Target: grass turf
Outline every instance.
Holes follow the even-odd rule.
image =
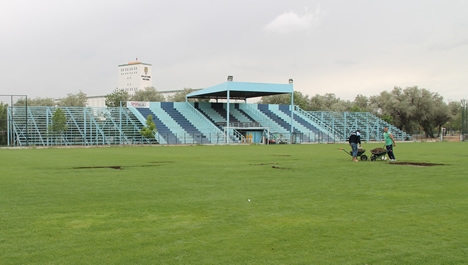
[[[397,161],[441,163],[445,165],[425,167],[395,165],[382,161],[353,163],[350,156],[338,148],[350,149],[346,144],[316,145],[178,146],[41,149],[0,149],[0,258],[1,264],[465,264],[468,257],[468,220],[467,143],[443,143],[399,143],[395,149]],[[367,151],[382,144],[364,144]]]

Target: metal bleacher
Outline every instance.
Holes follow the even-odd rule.
[[[272,119],[273,118],[261,112],[257,108],[247,107],[248,106],[258,106],[255,104],[245,104],[233,103],[229,105],[229,126],[235,128],[238,130],[253,130],[264,131],[264,133],[270,133],[270,138],[279,138],[272,135],[285,135],[289,134],[289,129],[283,127]],[[199,103],[194,103],[195,108],[205,115],[209,120],[221,128],[227,125],[227,103],[215,103],[201,102]]]
[[[383,131],[384,127],[388,127],[395,139],[401,141],[408,140],[412,137],[405,132],[379,118],[376,116],[368,112],[337,112],[315,111],[306,112],[315,118],[323,121],[336,131],[338,135],[342,135],[337,141],[346,141],[347,136],[353,131],[359,129],[361,133],[361,139],[368,141],[383,141]]]
[[[293,127],[293,131],[296,135],[296,137],[299,136],[301,142],[335,142],[334,133],[327,130],[327,128],[318,125],[312,120],[308,117],[295,110],[293,117],[294,126]],[[290,105],[279,104],[259,104],[257,106],[259,110],[275,122],[288,132],[291,127],[291,114]]]
[[[151,102],[149,108],[135,108],[136,112],[135,115],[140,115],[140,119],[146,119],[147,115],[152,115],[158,132],[158,138],[162,138],[161,140],[168,144],[177,144],[186,143],[195,144],[220,143],[224,141],[223,132],[218,128],[208,121],[188,103],[184,102]]]
[[[57,107],[21,106],[8,108],[8,140],[8,144],[14,146],[24,146],[31,145],[44,146],[67,145],[160,144],[204,144],[237,143],[245,142],[245,131],[263,131],[263,135],[274,139],[283,138],[296,143],[313,142],[317,143],[328,142],[344,142],[352,131],[360,129],[362,139],[366,141],[383,141],[382,131],[384,127],[388,127],[397,141],[409,140],[411,136],[373,115],[366,112],[331,112],[305,111],[295,106],[293,117],[293,135],[291,135],[291,118],[290,105],[237,103],[229,103],[229,124],[227,124],[227,103],[197,102],[193,103],[185,102],[148,102],[138,107],[129,106],[118,108],[64,107],[60,107],[66,118],[66,130],[59,134],[50,130]],[[141,128],[145,126],[148,115],[151,115],[156,126],[155,139],[141,136]]]
[[[53,122],[54,113],[59,109],[58,107],[38,106],[30,106],[26,108],[22,106],[8,108],[8,128],[12,128],[12,133],[8,133],[8,144],[14,146],[53,146],[60,145],[64,146],[75,145],[100,145],[123,144],[147,144],[158,143],[153,139],[149,139],[140,135],[141,125],[139,120],[131,113],[127,109],[115,108],[68,107],[60,107],[66,119],[65,128],[64,132],[59,134],[51,129]]]
[[[300,130],[300,132],[306,135],[310,135],[315,136],[310,140],[321,142],[335,142],[334,133],[327,130],[327,128],[316,124],[315,122],[308,117],[303,115],[302,112],[295,110],[293,117],[294,121],[297,125]],[[278,112],[285,116],[290,115],[290,105],[273,105],[269,108],[274,108],[278,107]]]
[[[194,108],[201,113],[209,120],[214,124],[218,125],[226,122],[226,119],[224,115],[224,117],[214,109],[211,107],[212,103],[206,102],[196,102],[194,103],[193,104]]]
[[[227,118],[227,111],[225,103],[196,102],[194,106],[197,110],[204,114],[206,118],[216,124],[225,124],[227,121],[226,116]],[[252,123],[256,121],[250,117],[250,116],[243,111],[239,109],[239,103],[235,103],[230,105],[230,123]]]

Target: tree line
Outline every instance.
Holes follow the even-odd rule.
[[[165,102],[165,101],[172,102],[185,102],[185,96],[195,90],[190,88],[186,88],[166,98],[165,98],[163,94],[158,91],[153,87],[148,87],[144,89],[136,91],[134,95],[132,96],[126,91],[122,89],[116,89],[111,93],[105,96],[105,103],[107,107],[119,107],[121,102],[125,103],[127,101],[142,101]],[[39,97],[28,99],[22,98],[17,100],[14,104],[14,106],[25,106],[26,104],[29,106],[40,106],[73,107],[86,107],[88,98],[86,94],[81,91],[75,94],[70,93],[64,98],[57,100],[53,98],[43,98]]]
[[[148,87],[144,89],[136,91],[134,95],[132,96],[126,91],[122,89],[116,89],[110,94],[106,95],[106,100],[105,105],[108,107],[119,107],[121,103],[125,103],[127,101],[141,101],[164,102],[185,102],[186,98],[186,95],[196,90],[189,88],[185,88],[166,98],[163,94],[159,92],[153,87]],[[197,101],[195,102],[209,101],[204,99],[201,100],[197,99],[191,99],[188,101]]]
[[[424,88],[420,88],[415,86],[405,88],[395,87],[390,91],[382,91],[380,94],[368,97],[358,94],[353,101],[343,100],[330,93],[310,97],[298,91],[294,91],[294,104],[307,111],[324,111],[347,112],[369,112],[397,127],[411,134],[422,132],[428,137],[433,138],[436,133],[440,134],[443,127],[453,131],[459,131],[462,127],[462,109],[466,107],[466,100],[445,102],[443,97]],[[276,95],[261,98],[260,103],[271,104],[290,104],[290,95]]]
[[[414,86],[405,88],[395,87],[390,91],[383,91],[376,95],[368,97],[358,94],[353,101],[340,99],[333,92],[322,95],[317,94],[313,96],[305,95],[298,91],[294,91],[294,104],[306,111],[360,112],[369,112],[411,134],[423,132],[426,137],[432,138],[441,133],[444,126],[449,131],[460,131],[464,123],[462,113],[467,107],[466,100],[445,102],[443,97],[424,88]],[[128,92],[122,89],[116,89],[111,93],[105,96],[105,103],[107,107],[118,107],[127,101],[184,102],[187,94],[196,90],[190,88],[186,88],[170,96],[166,97],[153,87],[149,87],[136,91],[132,97]],[[57,101],[52,98],[35,98],[27,100],[27,106],[87,107],[87,95],[81,91],[76,94],[69,94],[64,98]],[[0,102],[0,144],[5,144],[6,140],[7,118],[7,104]],[[290,104],[290,94],[277,95],[262,97],[258,103],[263,104]],[[16,106],[26,106],[26,100],[22,98],[13,103]],[[207,100],[191,99],[188,101],[209,101]]]

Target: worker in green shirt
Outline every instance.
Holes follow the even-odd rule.
[[[385,142],[387,153],[389,157],[390,161],[396,161],[395,155],[394,155],[393,151],[393,147],[396,146],[396,142],[394,140],[393,136],[390,131],[389,133],[388,127],[386,127],[384,128],[384,132],[383,134]]]

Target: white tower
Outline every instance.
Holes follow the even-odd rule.
[[[118,89],[122,89],[128,92],[130,96],[134,95],[136,91],[152,86],[152,81],[151,77],[152,73],[152,65],[150,64],[139,62],[137,58],[136,61],[127,63],[118,66]]]

